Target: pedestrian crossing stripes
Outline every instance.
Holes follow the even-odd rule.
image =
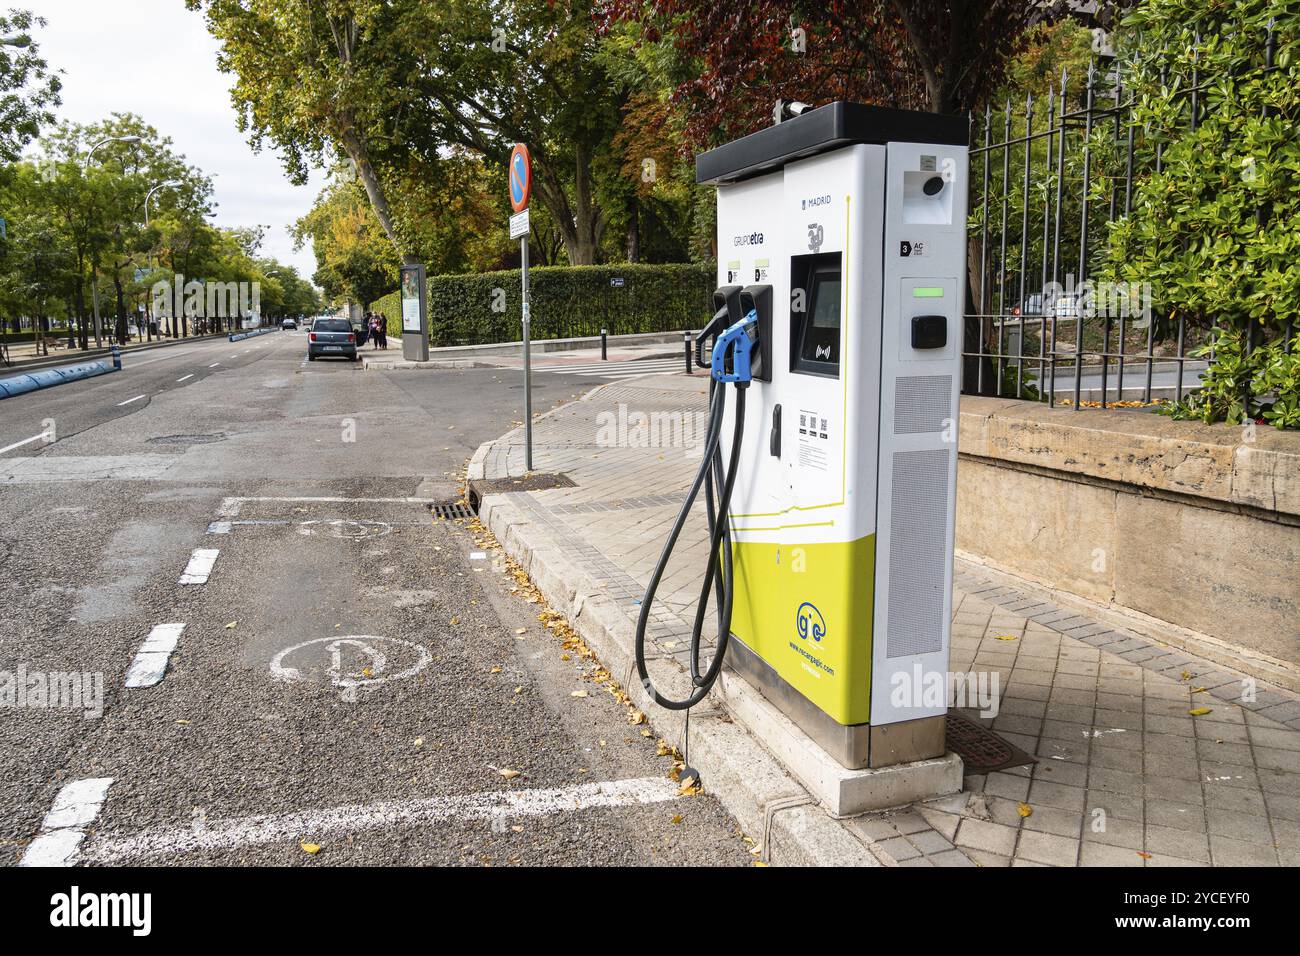
[[[533,364],[534,371],[556,374],[595,377],[615,380],[649,374],[680,373],[685,372],[685,360],[683,356],[671,359],[610,361],[575,365],[553,365]]]

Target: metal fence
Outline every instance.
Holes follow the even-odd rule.
[[[1160,310],[1149,288],[1097,288],[1090,277],[1107,252],[1108,224],[1131,214],[1136,185],[1149,173],[1163,170],[1163,140],[1133,122],[1134,92],[1128,87],[1133,63],[1107,56],[1076,78],[1064,72],[1042,100],[1027,99],[971,116],[970,248],[962,389],[968,393],[1037,400],[1080,408],[1184,399],[1214,356],[1194,354],[1212,341],[1216,325]],[[1194,131],[1208,114],[1207,91],[1223,77],[1205,76],[1193,66],[1188,75],[1171,76],[1167,63],[1159,66],[1160,83],[1187,129]],[[1243,69],[1273,71],[1276,41],[1272,27],[1260,38],[1257,61]],[[1289,323],[1284,336],[1288,352],[1295,332]],[[1254,348],[1253,330],[1248,330],[1244,348]]]

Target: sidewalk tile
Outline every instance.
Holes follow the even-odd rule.
[[[1154,855],[1176,856],[1185,859],[1196,860],[1202,863],[1210,863],[1208,839],[1205,835],[1191,831],[1175,829],[1147,823],[1146,830],[1146,850]]]
[[[1081,850],[1080,865],[1094,867],[1144,867],[1145,860],[1134,850],[1129,848],[1095,843],[1085,842]]]
[[[1077,864],[1079,853],[1079,840],[1045,833],[1025,830],[1022,834],[1015,855],[1015,859],[1023,859],[1055,866],[1071,867]]]
[[[1271,846],[1263,846],[1253,843],[1247,843],[1211,833],[1210,840],[1211,851],[1214,864],[1218,866],[1279,866],[1277,851]]]
[[[1015,847],[1017,831],[1010,827],[966,817],[961,823],[957,831],[954,842],[960,847],[968,847],[1008,857],[1012,856]]]

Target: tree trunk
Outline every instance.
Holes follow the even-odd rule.
[[[630,204],[630,218],[627,236],[627,257],[629,263],[638,263],[640,259],[640,237],[639,204],[634,195]]]
[[[353,163],[371,204],[372,209],[405,266],[417,264],[419,259],[405,250],[394,226],[391,210],[381,183],[369,158],[367,150],[350,125],[345,123],[344,130],[340,138],[345,151]]]
[[[555,176],[550,163],[540,156],[534,165],[535,187],[538,196],[551,214],[558,230],[570,265],[595,265],[600,240],[604,231],[606,216],[595,197],[591,187],[589,149],[580,145],[575,150],[574,202],[571,206],[563,185]]]
[[[127,328],[128,324],[125,308],[125,295],[119,271],[115,271],[114,278],[116,314],[115,327],[115,338],[118,344],[126,344],[128,340]]]

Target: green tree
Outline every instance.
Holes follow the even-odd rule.
[[[312,242],[318,266],[314,278],[327,297],[334,301],[350,300],[365,305],[396,287],[400,262],[359,183],[344,170],[338,170],[313,208],[292,227],[299,248],[308,241]]]
[[[1300,196],[1295,177],[1300,165],[1300,85],[1295,56],[1300,46],[1300,6],[1292,0],[1223,0],[1209,5],[1195,0],[1148,0],[1125,20],[1131,42],[1122,52],[1132,62],[1130,85],[1135,100],[1131,120],[1140,138],[1139,158],[1150,170],[1136,185],[1131,214],[1112,224],[1106,278],[1151,283],[1156,313],[1182,317],[1193,327],[1216,330],[1202,353],[1213,360],[1200,388],[1173,411],[1175,415],[1230,423],[1260,417],[1281,427],[1300,428],[1300,347],[1285,340],[1300,324]],[[1273,68],[1264,70],[1270,24],[1273,31]],[[1193,104],[1190,91],[1194,74],[1202,85]]]
[[[31,35],[33,28],[43,28],[47,22],[24,9],[11,9],[7,15],[0,15],[0,162],[14,162],[42,128],[54,121],[53,109],[60,105],[61,80],[56,72],[52,72]]]
[[[381,2],[377,0],[256,0],[186,0],[187,8],[204,13],[209,31],[223,44],[218,66],[237,77],[231,92],[241,130],[250,131],[255,148],[269,142],[280,151],[291,182],[305,183],[309,166],[329,166],[337,156],[346,157],[354,167],[382,229],[403,258],[412,259],[394,224],[387,193],[374,157],[376,145],[387,137],[389,118],[401,107],[407,73],[414,67],[402,24],[414,1]]]

